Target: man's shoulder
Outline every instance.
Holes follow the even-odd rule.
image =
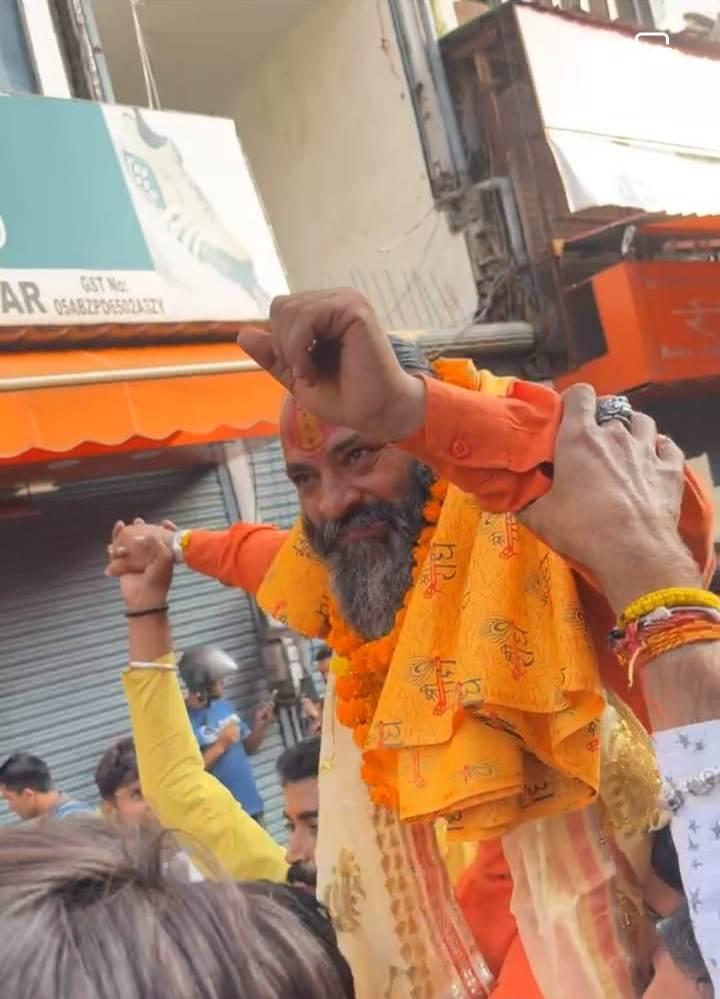
[[[97,810],[87,803],[73,799],[64,797],[59,804],[54,814],[56,818],[64,818],[71,815],[82,814],[96,814]]]

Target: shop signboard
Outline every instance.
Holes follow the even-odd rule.
[[[0,347],[132,341],[207,335],[243,322],[267,318],[271,297],[288,289],[274,239],[231,120],[43,97],[1,96],[0,127],[3,149],[0,159]]]

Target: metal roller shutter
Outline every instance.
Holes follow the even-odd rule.
[[[169,515],[182,525],[222,529],[237,517],[224,468],[205,467],[187,470],[151,473],[65,485],[60,491],[37,498],[40,516],[0,522],[0,594],[2,649],[0,664],[0,760],[19,749],[34,752],[48,761],[60,789],[94,803],[97,797],[93,776],[99,756],[109,744],[130,731],[119,675],[126,656],[125,623],[114,582],[103,577],[106,543],[114,520],[139,516],[155,522]],[[242,670],[238,679],[228,686],[228,695],[249,720],[255,707],[269,695],[259,655],[253,609],[248,596],[183,569],[178,572],[172,594],[172,615],[177,649],[196,643],[216,643],[236,658]],[[253,767],[264,799],[268,829],[279,838],[283,835],[282,794],[275,773],[275,762],[283,747],[278,727],[273,726],[260,752],[253,759]],[[0,821],[7,821],[8,813],[2,806]]]
[[[259,521],[276,525],[283,528],[290,528],[297,518],[299,507],[296,489],[286,475],[284,458],[279,438],[260,438],[259,443],[251,445],[250,454],[256,505],[256,514]],[[311,665],[311,674],[316,689],[319,695],[323,694],[325,685],[321,674]],[[309,665],[313,663],[314,650],[322,643],[312,642],[308,651],[301,646],[301,654],[307,655]]]
[[[262,438],[258,445],[251,445],[251,463],[253,471],[256,506],[258,520],[285,528],[291,527],[297,516],[299,507],[295,488],[286,475],[282,449],[278,438]]]

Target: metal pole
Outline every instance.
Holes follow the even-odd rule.
[[[49,375],[14,377],[0,380],[0,392],[23,391],[39,389],[49,389],[117,383],[134,382],[208,375],[234,374],[260,370],[256,362],[242,359],[237,361],[205,363],[156,367],[145,367],[78,372]]]
[[[451,153],[458,178],[463,179],[467,172],[466,155],[459,128],[438,43],[432,11],[428,0],[415,0],[425,37],[425,46],[428,60],[446,130]]]
[[[263,370],[255,361],[244,358],[236,361],[210,362],[192,364],[128,368],[0,378],[0,392],[10,392],[64,388],[96,385],[257,372]],[[533,347],[535,339],[534,330],[528,322],[510,322],[470,324],[463,329],[402,331],[392,334],[400,338],[417,343],[424,352],[430,355],[489,357],[501,355],[516,355],[529,352]]]

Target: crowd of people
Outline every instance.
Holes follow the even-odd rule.
[[[363,297],[345,290],[285,297],[273,303],[270,330],[244,329],[239,344],[288,390],[280,428],[289,477],[297,489],[302,513],[293,531],[242,523],[222,532],[129,520],[112,528],[107,574],[116,579],[128,627],[128,663],[123,676],[133,735],[109,748],[96,768],[101,815],[55,790],[46,764],[23,751],[0,766],[0,791],[24,823],[0,831],[0,953],[7,999],[317,996],[542,999],[711,996],[719,978],[720,769],[715,751],[720,741],[720,600],[708,587],[714,563],[711,506],[676,447],[622,399],[600,399],[585,385],[560,396],[543,386],[495,378],[460,360],[429,363],[418,350],[386,337]],[[303,701],[308,736],[277,761],[289,833],[285,850],[267,832],[248,756],[258,748],[272,716],[271,702],[247,726],[224,695],[223,680],[237,668],[220,649],[197,648],[175,657],[170,618],[173,574],[190,569],[247,590],[270,615],[323,645],[317,663],[328,679],[324,702]]]

